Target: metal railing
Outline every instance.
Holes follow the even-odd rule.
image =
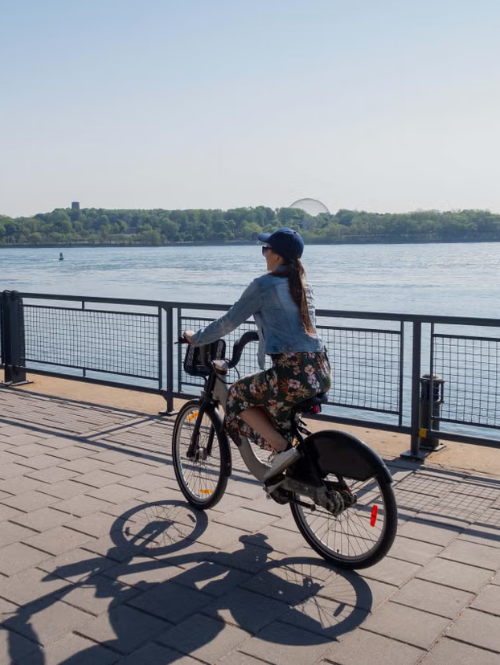
[[[425,447],[433,448],[438,438],[500,447],[500,319],[487,319],[325,310],[317,310],[317,327],[329,355],[333,379],[326,410],[321,416],[324,420],[411,434],[411,456],[418,456]],[[21,293],[3,291],[0,301],[0,365],[5,371],[5,383],[18,384],[26,379],[26,371],[161,394],[167,402],[167,412],[173,411],[174,397],[186,398],[199,393],[203,379],[186,375],[182,365],[184,348],[173,345],[182,329],[199,329],[230,308],[223,305]],[[258,371],[255,343],[246,348],[237,370],[242,375]],[[229,346],[245,331],[256,326],[249,320],[225,338]],[[235,380],[238,375],[234,369],[228,380]]]

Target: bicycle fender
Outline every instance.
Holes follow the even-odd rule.
[[[211,412],[216,431],[220,439],[221,445],[224,449],[225,454],[224,456],[227,461],[223,466],[222,469],[223,474],[228,477],[232,474],[232,470],[231,451],[227,434],[225,430],[223,419],[222,419],[218,410],[215,407]]]
[[[307,437],[305,444],[309,449],[314,451],[317,463],[322,472],[336,474],[357,480],[363,481],[376,476],[392,483],[392,476],[386,465],[379,455],[361,440],[349,433],[338,430],[324,430],[313,434]]]

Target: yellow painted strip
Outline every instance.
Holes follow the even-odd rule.
[[[200,493],[207,494],[211,494],[212,492],[212,490],[206,490],[202,489],[201,488]]]
[[[198,412],[196,412],[188,416],[187,420],[190,422],[198,417]]]
[[[420,430],[419,428],[419,437],[422,438],[427,438],[427,430],[425,428],[421,428]]]

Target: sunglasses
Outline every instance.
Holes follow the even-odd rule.
[[[270,249],[272,251],[270,246],[264,246],[260,249],[262,249],[262,255],[265,256]]]

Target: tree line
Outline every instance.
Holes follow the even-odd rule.
[[[375,213],[342,209],[334,214],[323,214],[313,217],[296,208],[273,209],[264,206],[226,210],[172,210],[154,209],[150,210],[72,209],[57,209],[48,213],[40,213],[30,217],[13,218],[0,215],[0,246],[29,245],[141,245],[154,246],[171,244],[200,242],[213,243],[254,242],[259,233],[272,231],[282,226],[288,226],[299,231],[307,242],[328,243],[355,242],[428,242],[500,240],[500,216],[485,210],[435,211],[420,211],[405,213]]]

